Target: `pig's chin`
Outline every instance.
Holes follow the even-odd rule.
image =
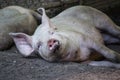
[[[60,61],[60,58],[59,49],[55,50],[49,50],[46,52],[39,52],[41,57],[45,60],[49,62],[56,62]]]
[[[50,52],[46,60],[52,62],[56,62],[60,60],[61,58],[60,54],[59,51],[60,53],[59,49],[55,50],[50,51]]]
[[[41,56],[43,59],[49,62],[56,62],[60,61],[60,56],[56,55],[51,55],[47,56]]]

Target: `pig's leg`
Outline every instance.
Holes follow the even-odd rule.
[[[120,39],[120,27],[115,24],[108,16],[104,15],[101,15],[97,18],[99,19],[94,21],[96,28],[101,29],[99,30],[104,31]]]
[[[96,61],[91,61],[90,60],[89,65],[96,66],[102,66],[111,67],[120,68],[120,63],[119,65],[120,61],[120,54],[108,48],[102,44],[94,41],[95,40],[90,40],[91,43],[88,45],[87,46],[91,49],[96,51],[100,54],[104,56],[107,60],[108,61],[100,61],[102,62]]]
[[[100,66],[109,67],[120,68],[120,64],[109,62],[111,61],[90,61],[88,64],[92,66]]]
[[[111,35],[106,33],[102,33],[102,36],[104,41],[106,45],[113,44],[120,44],[120,39],[117,38]]]
[[[111,24],[109,28],[109,26],[107,27],[106,25],[106,31],[112,35],[120,39],[120,27],[114,24],[115,25]]]
[[[89,38],[89,40],[88,38],[84,44],[86,44],[86,45],[88,48],[96,51],[102,55],[107,59],[110,61],[117,62],[119,62],[120,64],[120,54],[108,48],[103,44],[99,42],[97,42],[94,40]],[[89,43],[88,44],[88,42],[89,42]]]

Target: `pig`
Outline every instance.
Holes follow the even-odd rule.
[[[13,41],[11,37],[9,35],[10,32],[22,32],[30,35],[33,34],[34,30],[36,29],[38,25],[37,20],[41,18],[38,18],[42,16],[36,12],[32,10],[28,9],[18,6],[9,6],[7,7],[6,7],[0,10],[0,50],[5,50],[11,47],[13,43]]]
[[[87,6],[75,6],[65,10],[56,16],[50,19],[48,17],[45,12],[45,9],[43,8],[38,8],[37,10],[40,14],[41,12],[41,23],[35,31],[33,35],[31,36],[28,35],[24,33],[9,33],[9,34],[13,39],[19,51],[23,56],[27,57],[35,53],[36,52],[44,59],[47,61],[51,62],[62,61],[84,62],[88,61],[88,64],[94,66],[104,66],[111,67],[120,68],[120,54],[117,52],[112,50],[107,47],[106,47],[105,43],[109,44],[114,43],[120,43],[120,27],[115,24],[107,15],[100,11],[94,8]],[[96,61],[99,57],[103,57],[106,59],[101,61]]]

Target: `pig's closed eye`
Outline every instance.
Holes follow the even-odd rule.
[[[42,45],[42,42],[38,42],[37,46],[38,50]]]

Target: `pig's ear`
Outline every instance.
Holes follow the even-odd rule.
[[[51,22],[48,16],[47,16],[44,8],[38,8],[37,10],[42,16],[42,22],[41,22],[43,26],[48,28],[49,27],[55,29],[53,28],[57,29],[55,27]]]
[[[32,37],[27,35],[23,33],[9,33],[9,34],[13,39],[16,45],[16,46],[21,54],[26,57],[30,55],[34,50],[32,46]]]

